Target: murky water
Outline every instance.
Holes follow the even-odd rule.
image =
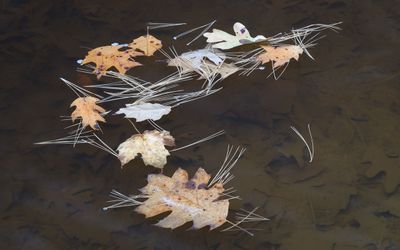
[[[4,0],[2,4],[0,45],[1,61],[1,159],[0,246],[7,249],[400,249],[400,92],[399,81],[400,3],[396,1],[173,1],[45,1]],[[157,219],[145,219],[128,208],[105,212],[100,209],[106,204],[110,190],[115,188],[125,193],[133,193],[146,184],[146,175],[154,171],[138,161],[122,171],[116,159],[88,146],[81,146],[76,149],[66,146],[33,146],[33,142],[64,136],[68,122],[61,123],[58,116],[68,114],[68,107],[74,96],[58,78],[63,77],[82,84],[91,84],[95,78],[75,72],[76,59],[82,58],[88,49],[113,42],[126,42],[143,34],[145,21],[187,22],[193,26],[204,24],[218,19],[216,27],[229,31],[234,22],[241,21],[255,34],[268,35],[313,23],[344,22],[340,33],[327,32],[327,36],[312,52],[315,62],[303,56],[298,63],[292,63],[281,80],[265,79],[266,72],[255,72],[248,77],[232,76],[221,83],[225,88],[213,96],[178,107],[158,124],[171,131],[181,145],[222,129],[228,131],[226,136],[174,154],[165,169],[168,176],[179,166],[192,173],[200,166],[215,174],[224,157],[227,144],[243,145],[249,148],[233,172],[237,177],[231,182],[243,199],[232,202],[231,209],[260,207],[258,212],[272,221],[256,225],[260,229],[253,238],[243,233],[209,232],[207,228],[197,231],[186,231],[186,227],[172,231],[151,226]],[[133,133],[130,125],[113,116],[104,127],[104,138],[114,147]],[[146,60],[146,66],[133,69],[130,73],[147,80],[157,80],[173,71],[157,61],[164,58],[159,54],[153,59]],[[311,124],[316,150],[314,161],[310,164],[303,144],[289,128],[292,124],[305,134],[307,123]],[[153,33],[163,41],[164,46],[173,45],[181,52],[203,46],[201,40],[186,48],[183,41],[174,42],[170,37],[183,30],[160,30]],[[149,129],[148,125],[141,125],[140,129]]]

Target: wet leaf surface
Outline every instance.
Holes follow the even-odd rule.
[[[2,173],[0,241],[11,249],[297,249],[400,249],[400,201],[398,156],[400,152],[399,84],[399,4],[394,1],[249,1],[182,1],[154,2],[116,1],[38,1],[4,1],[2,6],[0,48],[2,66],[0,99],[2,116],[0,129]],[[59,77],[64,77],[75,83],[88,76],[75,72],[76,60],[84,57],[89,48],[118,41],[129,41],[144,34],[146,21],[186,22],[196,26],[217,18],[221,30],[230,30],[233,22],[242,20],[254,34],[273,34],[312,23],[344,21],[339,34],[331,34],[310,51],[316,61],[302,60],[289,66],[281,80],[265,79],[265,72],[256,71],[249,77],[233,75],[221,82],[225,89],[214,95],[179,108],[159,124],[175,134],[188,136],[188,142],[193,134],[205,134],[223,129],[227,132],[226,140],[216,140],[176,153],[182,167],[192,175],[199,166],[208,166],[207,172],[217,171],[227,143],[244,145],[249,148],[234,173],[236,177],[232,183],[245,200],[232,202],[232,209],[238,209],[244,205],[261,205],[259,212],[272,220],[260,226],[264,229],[251,238],[244,234],[179,230],[170,231],[152,226],[141,216],[126,210],[105,213],[101,211],[111,189],[130,191],[144,186],[146,176],[154,171],[136,160],[137,167],[119,169],[119,163],[92,147],[78,146],[79,152],[63,146],[37,147],[32,143],[59,136],[65,124],[60,124],[58,117],[75,97],[59,83]],[[156,52],[153,57],[139,59],[148,67],[137,67],[133,70],[138,77],[151,81],[159,80],[175,70],[156,61],[166,59]],[[120,125],[111,115],[103,129],[105,138],[114,146],[129,137],[132,131],[130,124]],[[314,162],[308,165],[303,143],[290,131],[290,125],[305,129],[307,123],[311,124],[316,150]],[[172,36],[183,30],[154,30],[154,36],[163,41],[163,45],[196,50],[200,41],[186,48],[184,40],[173,41]],[[173,169],[168,163],[164,171],[171,177]],[[98,80],[94,77],[85,80],[85,84],[92,84]],[[140,131],[153,128],[144,124]]]

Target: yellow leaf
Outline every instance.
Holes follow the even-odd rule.
[[[106,71],[113,67],[121,74],[125,74],[127,70],[134,67],[142,65],[131,58],[138,56],[143,55],[142,53],[129,48],[125,50],[120,50],[125,47],[120,45],[116,46],[111,45],[109,46],[104,46],[96,48],[88,52],[88,54],[81,63],[84,64],[92,63],[96,64],[94,72],[99,79],[101,76],[106,74]]]
[[[155,216],[168,211],[173,211],[168,216],[158,222],[156,225],[160,227],[173,229],[193,220],[193,229],[199,229],[209,225],[211,230],[220,226],[226,222],[229,208],[229,201],[226,199],[219,199],[224,191],[223,183],[216,183],[210,188],[206,188],[211,176],[203,169],[199,168],[192,179],[188,181],[188,173],[184,170],[179,168],[172,177],[168,177],[162,174],[148,175],[148,183],[145,187],[141,189],[142,194],[149,197],[134,210],[139,213],[144,214],[146,218]]]
[[[105,122],[105,119],[100,114],[106,111],[95,103],[99,100],[97,98],[88,96],[89,97],[80,97],[76,99],[71,103],[70,107],[71,107],[75,106],[76,108],[71,115],[72,121],[76,121],[75,120],[80,117],[82,120],[82,128],[89,126],[94,130],[98,130],[99,128],[97,121]]]
[[[152,56],[155,52],[156,51],[162,48],[162,44],[160,40],[151,35],[145,35],[147,36],[142,36],[138,38],[133,40],[129,45],[132,49],[139,50],[143,52],[145,56]]]
[[[154,130],[152,131],[145,131],[141,134],[136,134],[132,136],[124,142],[120,144],[117,149],[118,153],[118,157],[121,162],[121,166],[123,166],[135,158],[140,153],[145,165],[150,165],[162,169],[167,162],[166,158],[170,155],[168,151],[164,146],[175,146],[175,142],[174,138],[170,135],[168,131],[160,131]]]
[[[266,51],[260,55],[256,58],[264,64],[270,62],[271,62],[274,69],[279,67],[282,66],[287,63],[292,59],[298,60],[299,56],[299,55],[303,53],[303,49],[299,46],[295,45],[285,45],[276,47],[270,46],[262,46],[264,45],[260,46]]]

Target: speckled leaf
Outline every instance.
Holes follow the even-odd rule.
[[[82,64],[95,63],[95,68],[94,72],[98,78],[106,74],[106,71],[113,67],[121,74],[125,74],[127,70],[134,67],[142,65],[131,58],[144,54],[133,49],[126,48],[128,49],[123,50],[124,46],[120,45],[115,46],[111,45],[109,46],[104,46],[96,48],[88,52],[88,54],[82,62]]]
[[[209,225],[211,230],[220,226],[226,222],[226,218],[228,214],[229,204],[229,200],[217,200],[224,191],[223,185],[219,183],[214,184],[211,188],[207,189],[207,185],[210,179],[210,175],[203,169],[199,168],[192,179],[188,181],[188,175],[186,171],[179,168],[171,178],[161,174],[153,175],[148,175],[148,184],[140,190],[144,194],[150,197],[135,209],[136,212],[143,214],[148,218],[169,211],[173,212],[156,224],[159,227],[174,229],[188,222],[193,221],[193,228],[198,229]]]

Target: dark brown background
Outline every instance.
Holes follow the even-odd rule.
[[[400,1],[231,1],[187,1],[45,1],[3,0],[1,7],[0,59],[2,72],[0,76],[1,119],[0,136],[1,163],[0,244],[2,249],[400,249],[400,150],[399,49]],[[145,219],[128,208],[106,212],[102,211],[111,189],[115,188],[124,193],[133,193],[146,184],[146,175],[156,171],[136,161],[122,171],[117,160],[103,152],[82,145],[74,149],[68,146],[33,146],[34,142],[65,136],[67,122],[60,122],[58,116],[67,115],[74,96],[58,78],[63,77],[81,84],[89,84],[95,81],[93,77],[77,73],[75,61],[85,55],[87,49],[115,42],[125,43],[143,34],[146,22],[188,22],[187,28],[159,30],[152,33],[162,40],[165,48],[172,45],[180,52],[205,46],[202,38],[189,47],[183,45],[189,38],[174,43],[172,36],[187,29],[207,23],[217,18],[215,27],[229,31],[236,20],[244,23],[253,34],[269,35],[314,23],[344,22],[340,33],[326,32],[327,36],[311,51],[316,60],[302,56],[299,62],[292,63],[281,80],[266,79],[267,72],[258,71],[247,77],[233,76],[220,83],[225,88],[216,95],[178,107],[159,123],[176,137],[178,144],[182,145],[223,128],[228,135],[196,147],[174,153],[166,167],[166,174],[171,174],[179,166],[193,173],[200,165],[215,174],[223,159],[227,144],[244,145],[248,150],[233,172],[236,176],[232,184],[244,199],[232,202],[231,209],[260,207],[259,213],[270,218],[270,222],[257,225],[261,230],[253,237],[242,234],[203,230],[186,232],[186,227],[172,231],[151,226],[157,219]],[[133,133],[131,126],[120,117],[110,116],[108,124],[103,125],[104,137],[114,148]],[[147,80],[157,80],[174,70],[155,60],[165,59],[158,53],[156,57],[143,60],[146,66],[133,69],[129,73]],[[316,159],[309,166],[302,143],[288,127],[294,125],[305,134],[307,122],[311,124],[316,146]],[[151,128],[142,123],[140,129]]]

